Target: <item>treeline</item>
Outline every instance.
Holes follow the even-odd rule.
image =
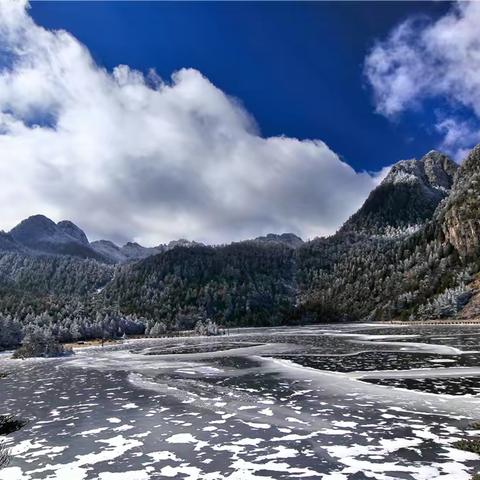
[[[19,256],[10,256],[10,264],[17,275],[7,271],[0,289],[0,347],[9,348],[18,344],[24,336],[36,329],[63,342],[102,338],[117,338],[123,335],[141,334],[159,336],[173,330],[191,330],[200,322],[211,320],[221,327],[282,325],[287,324],[350,320],[388,320],[392,318],[437,318],[453,315],[465,304],[470,294],[468,284],[479,269],[475,261],[465,263],[434,222],[430,222],[412,235],[396,238],[340,233],[330,238],[314,240],[295,250],[282,245],[246,242],[220,247],[179,247],[137,263],[116,268],[74,259],[49,257],[22,262]],[[29,285],[28,270],[34,278],[45,278],[44,286]],[[48,272],[53,272],[54,279],[48,279]]]
[[[116,313],[86,312],[71,311],[67,308],[56,312],[45,312],[39,315],[28,314],[24,317],[14,317],[10,314],[0,314],[0,349],[10,349],[18,347],[24,340],[30,337],[41,338],[53,338],[62,343],[104,338],[120,338],[126,335],[139,335],[145,333],[147,322],[145,318]]]

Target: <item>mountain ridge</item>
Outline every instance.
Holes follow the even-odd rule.
[[[0,246],[5,245],[0,255],[0,324],[2,315],[15,319],[26,328],[32,324],[52,330],[63,341],[98,334],[99,328],[87,330],[85,325],[100,324],[100,318],[108,318],[112,325],[111,332],[154,332],[190,328],[200,319],[210,319],[227,326],[289,325],[302,323],[368,320],[379,321],[460,317],[478,310],[478,306],[466,308],[470,298],[478,299],[480,260],[480,146],[476,146],[459,168],[447,156],[435,151],[429,152],[419,160],[398,161],[379,186],[373,190],[363,205],[334,235],[305,242],[292,234],[271,234],[251,240],[220,246],[206,246],[184,241],[172,242],[153,255],[128,261],[103,262],[97,259],[71,256],[62,249],[59,255],[32,255],[29,227],[15,228],[12,233],[0,233]],[[45,251],[51,250],[51,239],[61,234],[60,242],[86,247],[84,237],[74,224],[59,222],[61,227],[44,217],[33,221],[33,237]],[[127,256],[123,249],[108,241],[99,241],[91,243],[103,257],[114,255]],[[130,242],[125,249],[140,257],[144,253],[143,247]]]
[[[0,232],[0,252],[12,251],[64,255],[77,256],[83,258],[91,258],[109,263],[123,263],[142,260],[150,256],[160,254],[177,247],[183,247],[202,246],[202,243],[188,240],[183,238],[153,247],[145,247],[135,242],[128,242],[121,247],[111,241],[102,239],[90,242],[84,231],[70,220],[63,220],[56,223],[44,215],[37,214],[24,219],[9,232]],[[293,233],[286,233],[278,234],[271,233],[249,240],[242,240],[246,242],[280,243],[296,248],[304,243],[302,239]]]
[[[63,220],[57,223],[42,214],[35,214],[23,220],[8,232],[0,232],[0,252],[22,252],[26,254],[41,254],[64,255],[85,258],[89,258],[108,263],[122,263],[140,260],[178,246],[188,246],[197,245],[198,243],[183,239],[173,240],[167,244],[154,247],[145,247],[135,242],[128,242],[121,247],[108,240],[99,240],[90,242],[84,231],[70,220]]]

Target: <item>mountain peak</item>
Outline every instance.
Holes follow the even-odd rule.
[[[293,233],[285,233],[279,234],[269,233],[269,234],[255,238],[254,240],[258,242],[267,243],[280,243],[288,246],[292,248],[297,248],[304,243],[302,239],[298,236]]]
[[[435,188],[442,188],[447,190],[451,189],[456,171],[458,170],[458,165],[447,155],[432,149],[419,161],[423,166],[424,172],[431,186]]]
[[[43,215],[33,215],[22,221],[10,231],[10,235],[15,241],[29,245],[30,244],[40,239],[47,238],[56,234],[57,232],[57,225],[49,218]]]
[[[84,245],[88,245],[89,243],[88,239],[84,231],[72,222],[68,220],[64,220],[57,223],[57,227],[65,233],[71,237],[77,240]]]
[[[410,232],[429,219],[442,199],[446,197],[452,186],[455,173],[459,166],[447,156],[440,152],[433,150],[424,155],[420,160],[413,159],[400,161],[393,165],[385,178],[378,187],[373,190],[361,208],[345,223],[340,232],[355,232],[370,235],[396,235]]]
[[[448,190],[452,187],[453,178],[458,166],[451,158],[444,154],[435,150],[431,150],[419,160],[414,159],[402,160],[393,165],[381,184],[418,183],[423,184],[429,188],[443,189]]]
[[[167,249],[172,249],[176,247],[188,247],[202,245],[202,244],[197,242],[188,240],[184,238],[179,238],[181,239],[170,241],[167,246]]]
[[[84,232],[78,227],[70,221],[63,221],[57,224],[47,217],[43,215],[34,215],[22,221],[9,232],[10,237],[14,242],[35,252],[54,254],[79,256],[85,258],[99,258],[98,254],[89,245],[88,240]]]
[[[145,248],[143,247],[139,244],[140,243],[135,242],[128,242],[122,247],[126,247],[141,248]]]

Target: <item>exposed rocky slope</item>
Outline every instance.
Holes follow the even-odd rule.
[[[469,154],[463,163],[456,177],[451,193],[437,213],[435,220],[441,224],[447,242],[451,243],[462,257],[474,257],[474,261],[479,252],[480,242],[480,144]]]

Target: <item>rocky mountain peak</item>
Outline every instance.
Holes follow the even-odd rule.
[[[401,161],[392,166],[388,174],[379,186],[372,191],[360,210],[351,217],[339,231],[343,233],[349,232],[371,235],[400,235],[404,232],[409,233],[430,218],[439,204],[448,194],[452,186],[458,166],[445,154],[435,151],[430,151],[419,160],[412,159]]]
[[[144,247],[136,242],[127,242],[121,249],[122,253],[125,255],[128,260],[137,260],[145,258],[149,256],[161,253],[166,249],[162,246],[154,247]]]
[[[170,241],[167,246],[167,249],[172,249],[176,247],[188,247],[202,245],[202,244],[198,242],[192,241],[182,238],[179,239]]]
[[[420,166],[418,161],[414,159],[410,159],[408,160],[402,160],[393,165],[385,178],[382,182],[383,185],[403,183],[409,183],[416,182],[422,175]]]
[[[418,183],[429,189],[433,188],[447,191],[452,187],[453,181],[458,165],[448,156],[438,151],[432,150],[419,160],[414,159],[404,160],[398,162],[392,166],[388,174],[382,183],[383,185],[405,183]]]
[[[443,188],[447,190],[451,189],[456,171],[458,170],[458,165],[448,156],[438,151],[432,150],[425,155],[420,161],[423,165],[423,169],[430,185],[437,188]]]
[[[33,243],[38,240],[48,238],[56,235],[57,231],[57,225],[50,219],[43,215],[33,215],[22,221],[10,231],[10,234],[13,239],[21,243],[28,244],[26,245]]]
[[[122,263],[128,260],[126,256],[117,245],[112,242],[108,240],[98,240],[90,243],[90,247],[96,252],[100,255],[107,259],[110,263]]]
[[[70,221],[63,221],[57,224],[47,217],[43,215],[35,215],[26,219],[21,222],[9,232],[10,238],[22,247],[25,247],[34,252],[64,255],[78,256],[84,258],[95,258],[100,259],[98,255],[90,246],[87,238],[84,232],[78,227]]]
[[[288,246],[292,248],[296,248],[300,247],[304,243],[302,239],[298,236],[292,233],[288,233],[278,234],[269,233],[269,234],[255,238],[255,241],[265,243],[280,243]]]
[[[72,222],[67,220],[57,222],[57,227],[66,234],[83,244],[88,246],[89,242],[85,232]]]

